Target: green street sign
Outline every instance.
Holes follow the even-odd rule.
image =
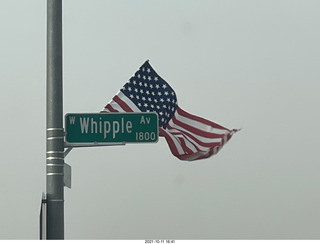
[[[151,113],[69,113],[65,115],[65,140],[66,146],[79,146],[106,145],[114,143],[149,143],[158,141],[158,114],[153,112]]]

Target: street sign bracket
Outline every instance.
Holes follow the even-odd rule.
[[[67,149],[64,152],[64,157],[66,157],[70,152],[73,148],[78,148],[89,147],[112,146],[117,146],[126,145],[126,143],[114,143],[102,144],[98,143],[93,145],[94,144],[74,144],[70,145],[66,142],[65,141],[65,146],[63,146]]]
[[[73,148],[74,147],[67,147],[67,148],[64,152],[64,157],[66,157]]]

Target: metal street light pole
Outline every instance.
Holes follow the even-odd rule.
[[[47,211],[47,239],[64,239],[64,141],[63,118],[62,65],[62,0],[47,0],[47,100],[46,123],[46,189]]]

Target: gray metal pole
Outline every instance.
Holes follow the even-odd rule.
[[[47,0],[47,116],[46,121],[47,125],[46,162],[46,187],[47,209],[47,239],[64,239],[64,154],[64,142],[63,119],[62,65],[62,0]]]

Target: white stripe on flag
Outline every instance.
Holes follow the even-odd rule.
[[[125,103],[129,107],[135,112],[141,112],[141,110],[127,97],[120,91],[120,92],[113,97],[117,97]],[[119,112],[126,112],[117,102],[112,99],[108,104],[115,110],[117,110]],[[101,111],[112,112],[114,111],[111,111],[107,108],[105,108]]]
[[[121,107],[119,104],[112,100],[109,104],[111,107],[119,112],[125,112]]]
[[[194,145],[194,144],[190,142],[191,141],[187,139],[185,135],[180,133],[181,134],[176,135],[174,135],[178,138],[182,139],[184,142],[186,147],[187,147],[194,153],[198,151],[198,150]]]
[[[163,133],[164,132],[170,137],[174,144],[173,146],[175,147],[179,154],[179,155],[183,155],[185,154],[184,151],[181,146],[180,143],[177,138],[172,135],[172,134],[167,131],[168,130],[163,129]]]
[[[135,112],[141,112],[141,111],[127,96],[120,91],[117,95],[118,97],[119,98],[124,102]]]
[[[172,129],[168,130],[169,133],[178,133],[183,134],[184,139],[189,141],[194,145],[200,149],[200,150],[205,151],[206,151],[212,147],[213,146],[208,147],[200,145],[195,141],[191,138],[189,137],[185,134],[180,132],[180,131]],[[216,140],[212,143],[217,143],[217,144],[221,143],[222,139],[220,138],[221,139],[217,138],[219,139],[213,139]],[[193,151],[195,152],[198,150]]]
[[[218,129],[195,120],[189,118],[181,115],[177,112],[179,111],[175,111],[175,116],[177,120],[181,121],[181,122],[186,124],[203,131],[206,132],[217,134],[224,134],[228,132],[228,130]]]
[[[222,139],[220,138],[210,138],[201,136],[190,131],[178,125],[174,124],[172,120],[171,121],[170,119],[169,124],[172,128],[179,130],[179,131],[183,131],[179,133],[186,132],[190,134],[202,142],[207,143],[217,143],[221,142]]]

